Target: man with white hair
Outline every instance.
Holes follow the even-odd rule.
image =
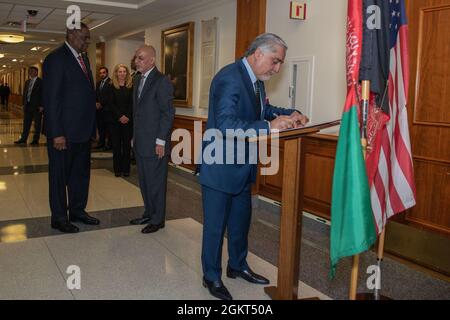
[[[168,78],[161,73],[155,66],[156,58],[156,50],[151,46],[143,46],[136,51],[135,58],[136,69],[140,74],[135,77],[133,99],[133,145],[137,166],[140,187],[145,209],[143,215],[130,221],[134,225],[148,224],[142,229],[142,233],[153,233],[165,227],[166,207],[166,197],[168,166],[168,160],[170,153],[170,138],[175,112],[173,104],[173,87]]]
[[[247,263],[248,243],[248,235],[251,217],[251,184],[256,181],[257,166],[246,160],[245,164],[228,163],[223,159],[214,163],[202,162],[200,169],[200,182],[202,186],[203,210],[204,216],[202,254],[203,284],[212,295],[220,299],[231,300],[232,297],[221,280],[221,264],[223,237],[226,228],[228,235],[228,256],[227,277],[232,278],[240,277],[251,283],[268,284],[268,280],[252,271]],[[287,46],[281,38],[271,33],[265,33],[257,37],[250,46],[244,58],[221,69],[211,82],[207,129],[215,129],[221,132],[225,140],[227,129],[242,130],[268,131],[272,129],[285,129],[298,127],[306,124],[308,118],[296,110],[276,107],[269,104],[265,92],[263,81],[269,80],[274,74],[278,73],[285,58]],[[237,154],[237,149],[234,145],[234,154]]]

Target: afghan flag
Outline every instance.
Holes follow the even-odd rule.
[[[362,11],[362,0],[348,0],[347,39],[347,96],[341,122],[340,132],[337,147],[332,189],[330,254],[331,266],[330,276],[334,277],[337,263],[341,258],[358,254],[367,250],[376,242],[376,231],[372,211],[369,184],[361,145],[360,136],[357,89],[361,59],[363,18]]]

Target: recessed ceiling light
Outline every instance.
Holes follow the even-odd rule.
[[[0,58],[3,58],[5,55],[4,54],[0,54]]]
[[[16,43],[23,42],[24,40],[24,36],[11,34],[1,34],[0,37],[0,42],[11,43]]]
[[[51,42],[56,42],[56,40],[54,39],[50,39]]]
[[[4,65],[1,67],[5,68],[8,66]]]
[[[12,62],[17,62],[17,59],[12,59]]]

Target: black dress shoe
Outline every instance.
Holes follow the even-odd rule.
[[[227,277],[232,278],[240,277],[245,280],[252,283],[261,284],[269,284],[269,280],[266,278],[253,272],[250,268],[241,271],[235,270],[228,266],[227,267]]]
[[[13,143],[15,144],[26,144],[26,141],[22,140],[18,140]]]
[[[134,225],[138,225],[147,224],[150,220],[150,218],[146,217],[142,217],[140,218],[132,219],[130,222],[130,224]]]
[[[117,172],[115,173],[115,177],[120,177],[121,175],[121,173]]]
[[[71,223],[66,221],[67,222],[52,222],[51,225],[52,228],[57,229],[62,232],[65,233],[77,233],[79,232],[79,228]]]
[[[215,281],[210,281],[206,279],[203,276],[203,286],[208,289],[211,295],[219,299],[224,300],[233,300],[232,296],[231,295],[221,280]]]
[[[39,142],[37,141],[33,141],[32,140],[31,145],[39,145]]]
[[[123,173],[124,178],[125,177],[129,177],[130,175],[130,173]]]
[[[84,215],[76,216],[70,216],[69,219],[72,222],[79,222],[83,223],[87,225],[98,225],[100,224],[100,220],[91,216],[90,216],[87,214],[82,214]]]
[[[164,222],[160,224],[153,224],[149,223],[148,225],[141,230],[141,232],[146,234],[149,233],[153,233],[165,227],[165,223]]]

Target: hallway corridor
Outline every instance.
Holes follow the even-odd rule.
[[[172,166],[169,171],[166,228],[150,235],[141,234],[139,226],[129,226],[129,219],[142,215],[142,200],[137,182],[136,166],[132,166],[131,176],[127,178],[116,178],[113,173],[111,155],[105,152],[97,154],[93,149],[90,192],[87,211],[102,221],[99,226],[78,225],[81,232],[77,234],[64,234],[50,228],[50,214],[48,198],[47,156],[45,137],[41,137],[40,144],[36,146],[13,144],[21,133],[22,120],[7,112],[1,112],[0,120],[0,299],[213,299],[201,284],[202,274],[200,260],[202,228],[202,213],[200,188],[195,176]],[[336,279],[328,280],[328,267],[329,226],[304,216],[299,289],[300,297],[318,297],[322,299],[346,299],[350,264],[349,258],[339,266]],[[249,263],[253,269],[269,278],[272,284],[276,284],[279,228],[279,208],[254,198],[253,217],[249,240]],[[395,299],[450,299],[450,284],[386,257],[383,267],[383,293]],[[252,285],[242,280],[232,280],[223,276],[223,280],[235,299],[268,299],[263,286]],[[361,256],[359,291],[366,291],[366,267],[376,262],[373,252],[367,252]],[[81,272],[80,288],[68,289],[72,266],[79,267]],[[226,246],[224,246],[223,267],[227,262]]]

